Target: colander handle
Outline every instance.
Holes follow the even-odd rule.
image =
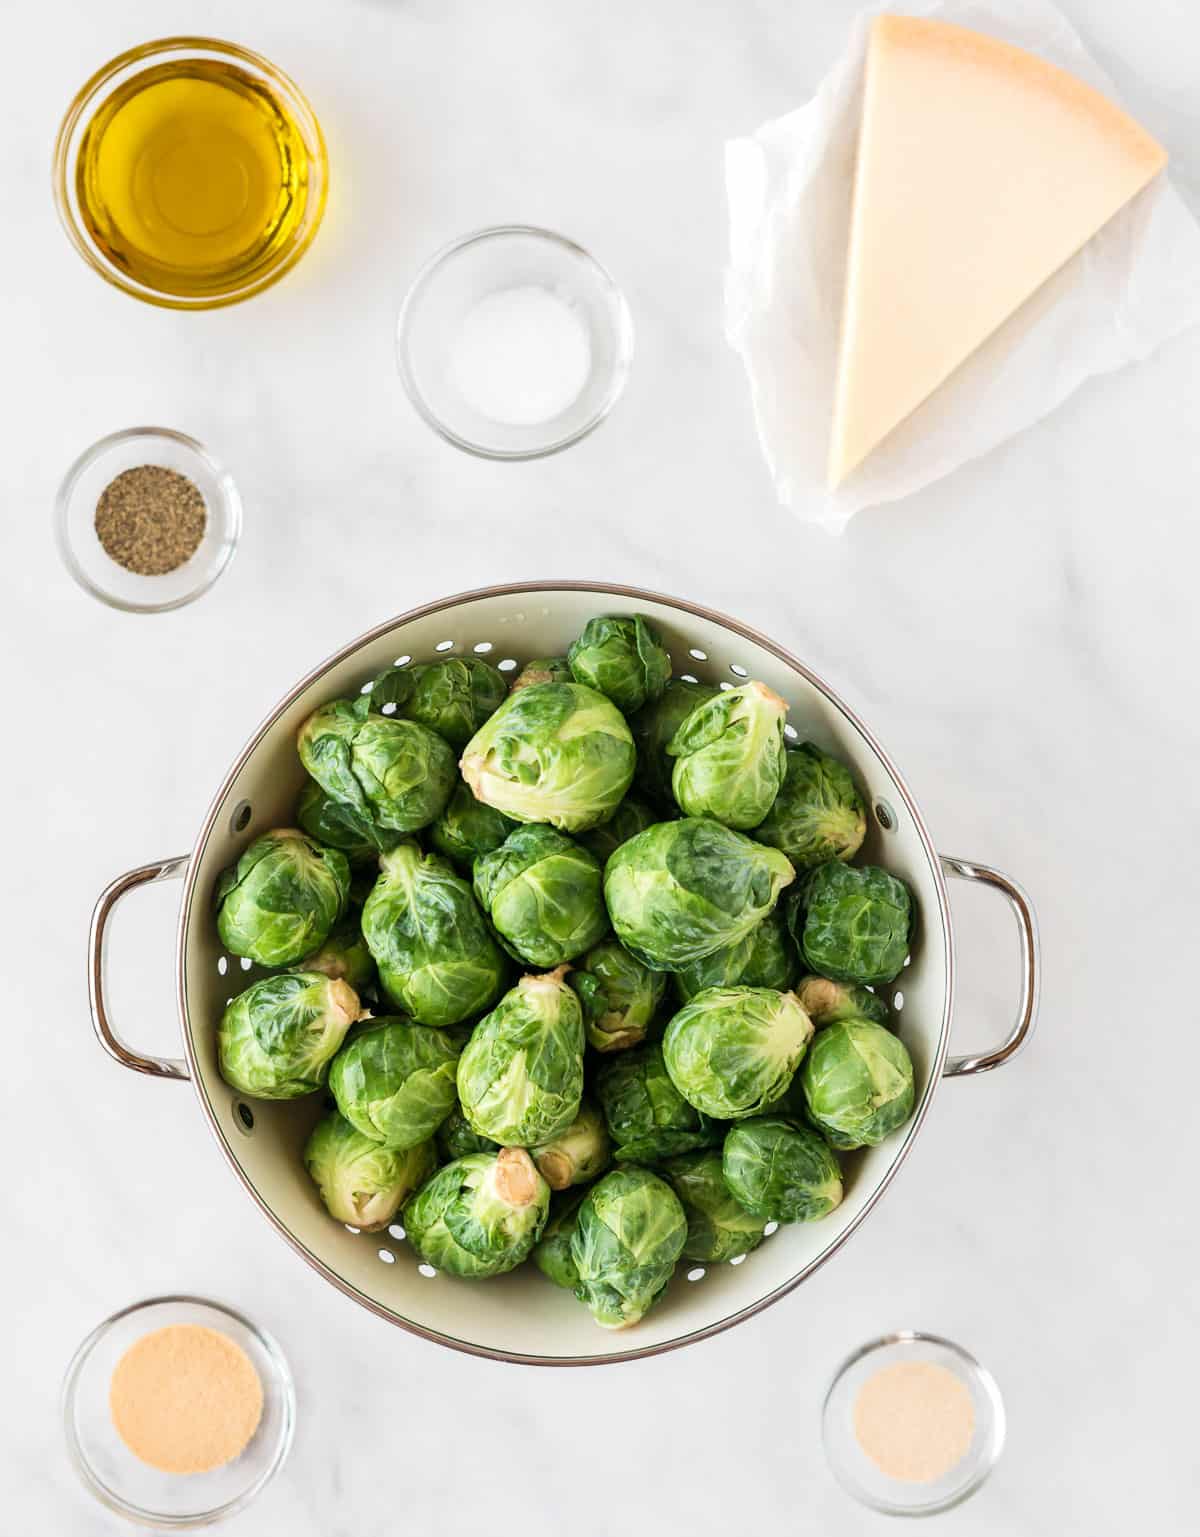
[[[140,1054],[129,1048],[113,1029],[109,1019],[104,996],[105,938],[108,922],[116,906],[128,892],[144,884],[181,877],[188,863],[188,855],[145,865],[119,876],[102,893],[94,909],[89,933],[88,952],[89,1003],[95,1032],[105,1051],[120,1065],[138,1072],[167,1079],[187,1080],[190,1075],[185,1060]]]
[[[951,1057],[945,1062],[943,1076],[971,1076],[1004,1065],[1018,1053],[1032,1033],[1037,1017],[1041,972],[1040,949],[1036,916],[1030,899],[1018,883],[996,869],[976,862],[942,855],[940,860],[945,873],[952,877],[981,883],[1001,893],[1007,900],[1016,919],[1020,949],[1020,995],[1015,1023],[1004,1041],[991,1052]]]

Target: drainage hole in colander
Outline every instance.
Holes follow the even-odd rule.
[[[406,1231],[402,1225],[397,1223],[389,1225],[387,1231],[392,1237],[400,1241],[404,1240],[406,1236]]]
[[[876,820],[881,829],[885,831],[894,831],[897,826],[897,818],[891,806],[885,801],[881,799],[875,802],[874,809]]]
[[[475,644],[473,649],[476,654],[483,655],[490,653],[493,649],[493,644],[489,641],[482,641]]]
[[[358,1227],[348,1224],[344,1224],[346,1231],[354,1235],[358,1235],[361,1231]]]
[[[505,673],[513,671],[517,668],[518,664],[516,660],[512,658],[504,658],[497,664],[498,670]]]
[[[734,686],[727,680],[721,680],[719,684],[720,691],[730,691]]]
[[[255,1123],[253,1111],[245,1101],[238,1099],[233,1102],[236,1121],[239,1130],[245,1135],[253,1134]]]
[[[797,739],[799,734],[796,728],[789,723],[785,723],[784,728],[784,734],[786,738],[793,741]]]
[[[395,1263],[396,1257],[394,1253],[387,1249],[381,1248],[378,1252],[379,1259],[386,1264],[390,1265]]]
[[[403,654],[395,659],[393,665],[396,667],[402,667],[406,666],[412,661],[412,657],[407,654]]]
[[[691,1282],[696,1282],[704,1278],[706,1272],[705,1268],[701,1266],[697,1266],[687,1272],[687,1279]]]
[[[360,695],[364,696],[370,694],[374,686],[374,680],[369,680],[360,687]]]
[[[749,676],[748,671],[745,667],[737,663],[730,663],[729,671],[739,678],[744,679]]]
[[[231,816],[230,823],[231,833],[240,834],[248,827],[252,817],[252,809],[249,801],[242,801],[235,808]]]
[[[764,1237],[769,1237],[779,1229],[779,1222],[772,1220],[765,1224],[763,1231]]]
[[[729,1263],[734,1266],[742,1264],[747,1256],[744,1253],[731,1257]]]
[[[706,652],[699,648],[694,647],[689,649],[689,655],[694,659],[700,661],[707,661],[708,657]]]
[[[681,680],[688,683],[694,684],[698,682],[698,680],[695,675],[689,674],[681,674]]]
[[[898,991],[894,994],[893,1001],[893,1006],[898,1011],[903,1010],[905,999],[902,991]]]
[[[434,650],[440,653],[448,652],[454,648],[454,641],[450,639],[446,639],[436,643]]]
[[[253,964],[252,960],[248,957],[240,957],[240,967],[245,972],[250,970]]]
[[[228,959],[223,955],[217,958],[217,969],[218,975],[224,976],[228,968]]]
[[[903,963],[903,967],[906,968],[910,966],[912,959],[911,955],[906,955]]]
[[[397,706],[395,702],[390,701],[383,704],[381,708],[380,713],[385,716],[396,714]]]
[[[438,1273],[434,1267],[426,1263],[422,1263],[417,1266],[418,1273],[427,1278],[434,1278]]]

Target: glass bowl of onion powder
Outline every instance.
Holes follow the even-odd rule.
[[[55,508],[55,529],[59,549],[68,571],[88,593],[113,607],[129,612],[154,613],[181,607],[209,589],[233,559],[241,532],[242,504],[232,477],[198,441],[180,432],[154,427],[137,427],[107,436],[93,445],[71,466],[60,488]]]
[[[625,299],[609,273],[581,246],[551,231],[530,226],[510,225],[479,230],[452,242],[426,263],[411,285],[399,315],[396,356],[403,383],[418,414],[443,438],[468,453],[500,460],[532,459],[557,452],[579,441],[606,418],[623,391],[633,353],[633,325]]]
[[[830,1386],[823,1409],[823,1440],[830,1467],[843,1487],[865,1505],[887,1514],[913,1516],[936,1514],[962,1502],[981,1486],[1001,1454],[1005,1435],[1005,1413],[999,1390],[990,1373],[963,1348],[937,1335],[906,1331],[884,1336],[860,1348],[843,1363]]]

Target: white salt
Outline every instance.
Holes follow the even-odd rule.
[[[453,384],[467,404],[492,422],[516,426],[540,424],[560,415],[577,399],[587,380],[591,364],[591,349],[587,327],[574,307],[549,289],[532,285],[499,290],[480,300],[464,317],[450,352],[450,373]]]

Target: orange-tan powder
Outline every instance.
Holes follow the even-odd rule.
[[[115,1429],[131,1452],[143,1461],[164,1472],[187,1474],[212,1470],[238,1456],[254,1434],[262,1414],[263,1394],[257,1371],[244,1349],[223,1333],[200,1325],[180,1324],[151,1331],[134,1343],[119,1360],[110,1382],[110,1412]]]
[[[974,1407],[968,1388],[949,1370],[933,1362],[903,1361],[882,1368],[869,1377],[858,1393],[853,1410],[854,1431],[859,1445],[868,1458],[888,1477],[909,1483],[933,1483],[950,1471],[968,1453],[974,1430]]]

